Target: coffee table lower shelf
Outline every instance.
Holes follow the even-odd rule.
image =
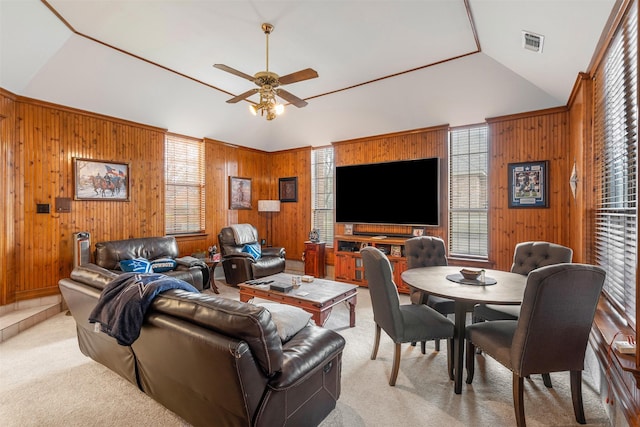
[[[247,302],[254,298],[259,298],[288,305],[299,307],[312,314],[312,318],[317,325],[324,326],[333,308],[340,303],[346,303],[349,309],[350,319],[350,327],[355,327],[355,308],[357,300],[357,286],[347,284],[324,279],[316,279],[310,283],[302,283],[300,287],[286,293],[272,290],[265,286],[259,286],[244,284],[239,284],[240,292],[240,301]],[[278,282],[291,283],[284,272],[275,276]]]

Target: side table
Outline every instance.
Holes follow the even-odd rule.
[[[215,282],[214,273],[216,267],[221,260],[221,254],[219,253],[212,256],[214,257],[206,257],[204,260],[209,268],[210,280],[210,286],[214,293],[219,294],[219,290]]]
[[[305,274],[318,278],[325,278],[325,242],[316,242],[306,241],[305,243],[304,260]]]

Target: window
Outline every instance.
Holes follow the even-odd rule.
[[[313,149],[311,153],[312,193],[312,228],[318,229],[321,241],[326,242],[327,246],[333,246],[334,226],[334,195],[333,191],[334,175],[334,152],[333,147],[325,147],[323,148]]]
[[[205,200],[205,181],[204,144],[202,140],[167,134],[165,141],[165,230],[168,235],[174,234],[201,233],[205,230],[204,212]]]
[[[637,134],[638,130],[637,83],[637,3],[632,1],[632,7],[627,11],[594,75],[594,146],[596,197],[595,228],[595,262],[607,271],[603,293],[635,329],[636,307],[637,201],[637,155],[638,151]]]
[[[488,255],[488,159],[487,125],[451,129],[449,139],[449,253],[454,256],[473,257],[486,259]]]

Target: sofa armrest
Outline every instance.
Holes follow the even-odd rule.
[[[319,369],[323,368],[325,364],[343,351],[345,344],[345,339],[339,334],[334,331],[313,325],[309,325],[301,330],[293,337],[283,345],[284,360],[280,375],[275,376],[269,383],[269,387],[274,390],[283,390],[295,386]]]
[[[276,257],[285,258],[285,251],[284,247],[262,247],[262,256]]]
[[[222,257],[222,260],[228,259],[239,258],[246,259],[252,262],[255,262],[255,260],[251,254],[244,252],[234,252],[236,253],[229,254]]]

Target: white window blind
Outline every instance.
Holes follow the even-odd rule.
[[[205,170],[204,153],[205,145],[202,140],[169,134],[165,138],[165,226],[167,235],[198,233],[204,232],[205,228]]]
[[[637,221],[637,155],[638,151],[637,64],[637,2],[632,2],[609,46],[595,74],[594,83],[594,139],[597,206],[595,218],[595,251],[596,263],[605,269],[607,274],[603,292],[633,327],[635,327],[636,309]]]
[[[467,257],[488,258],[488,158],[487,125],[473,127],[455,128],[450,130],[449,165],[449,251],[450,255]]]
[[[334,152],[333,147],[322,147],[324,148],[313,149],[311,153],[312,183],[312,228],[318,229],[321,241],[326,242],[327,246],[333,246],[334,226],[334,195],[333,191],[334,179]]]

